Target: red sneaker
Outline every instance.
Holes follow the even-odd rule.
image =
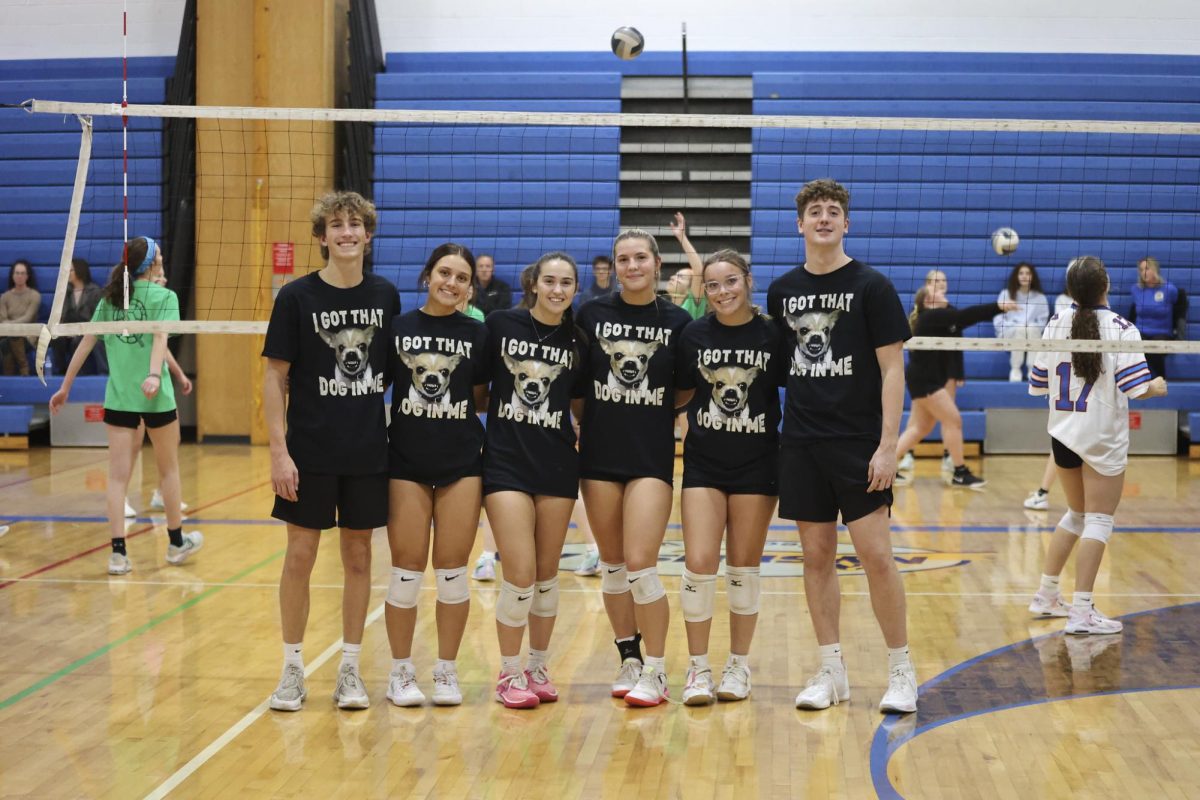
[[[502,673],[498,677],[498,681],[496,689],[496,700],[508,708],[533,708],[538,706],[540,702],[539,697],[528,688],[524,672],[519,672],[507,675]]]

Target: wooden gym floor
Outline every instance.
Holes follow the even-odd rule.
[[[910,639],[922,686],[919,713],[886,718],[875,709],[886,682],[884,646],[872,617],[865,582],[849,549],[842,560],[843,634],[853,699],[823,712],[798,712],[791,701],[817,662],[802,591],[800,554],[792,526],[776,521],[765,559],[762,611],[752,659],[755,693],[745,702],[695,709],[675,705],[636,711],[607,696],[616,658],[596,579],[571,575],[582,547],[572,543],[563,559],[562,606],[550,664],[563,700],[532,711],[507,711],[491,699],[498,659],[492,615],[496,584],[473,584],[472,614],[459,662],[466,703],[456,708],[395,709],[384,698],[390,656],[381,617],[388,563],[384,533],[376,533],[375,588],[363,652],[363,672],[374,705],[364,712],[340,712],[329,701],[340,642],[340,576],[336,540],[324,543],[314,576],[306,650],[310,696],[304,711],[290,715],[265,709],[280,669],[276,588],[284,547],[284,528],[270,521],[267,449],[195,444],[182,449],[184,495],[206,548],[185,568],[166,567],[163,519],[139,518],[128,531],[134,573],[111,580],[105,573],[107,535],[103,516],[104,450],[46,448],[0,454],[0,523],[12,526],[0,548],[0,797],[634,797],[1198,797],[1200,781],[1200,590],[1193,576],[1200,554],[1200,461],[1144,457],[1133,460],[1117,528],[1096,589],[1100,609],[1127,622],[1122,636],[1064,638],[1061,621],[1032,621],[1026,611],[1050,528],[1063,510],[1061,494],[1053,491],[1050,512],[1026,512],[1020,505],[1045,463],[1036,457],[991,457],[981,463],[989,484],[982,492],[944,487],[935,460],[923,460],[913,487],[896,490],[895,549],[908,589]],[[434,636],[431,591],[423,600],[415,653],[420,679],[428,691]],[[673,690],[678,697],[687,660],[682,621],[675,615],[667,654]],[[661,561],[664,575],[678,575],[682,559],[678,524],[671,525]],[[727,652],[724,595],[720,594],[710,658],[719,669]],[[141,485],[144,501],[156,481],[149,457]],[[664,578],[675,608],[678,578]]]

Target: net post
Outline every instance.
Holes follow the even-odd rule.
[[[52,305],[47,323],[39,333],[35,366],[38,378],[45,386],[44,364],[46,352],[60,322],[70,273],[84,196],[93,140],[93,121],[91,116],[79,115],[78,119],[81,125],[80,149],[77,164],[68,219],[61,252],[59,270]]]

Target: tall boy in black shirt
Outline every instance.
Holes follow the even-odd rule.
[[[768,289],[768,309],[785,336],[791,361],[787,379],[779,478],[779,516],[796,521],[805,559],[805,590],[823,665],[796,698],[797,708],[825,708],[849,697],[849,685],[839,642],[840,588],[835,570],[839,512],[867,574],[873,608],[889,649],[889,686],[879,707],[886,712],[910,712],[916,709],[915,673],[908,655],[904,588],[892,555],[889,523],[892,485],[897,467],[895,452],[904,393],[902,342],[911,336],[908,323],[895,289],[885,276],[847,256],[842,243],[848,228],[849,192],[834,180],[824,179],[807,183],[797,195],[798,229],[805,239],[805,264],[777,278]]]
[[[298,711],[306,697],[301,647],[309,609],[309,579],[316,557],[321,530],[339,526],[344,579],[343,608],[343,653],[333,698],[340,708],[367,708],[369,699],[359,675],[358,661],[370,592],[371,531],[386,524],[388,513],[387,439],[383,397],[388,379],[387,326],[400,309],[398,293],[388,280],[363,272],[363,260],[375,228],[376,216],[374,205],[355,192],[325,194],[312,210],[312,227],[327,265],[283,287],[275,301],[262,355],[267,359],[263,404],[270,439],[272,484],[276,497],[272,516],[287,523],[288,545],[279,589],[284,662],[280,684],[270,698],[271,709]]]

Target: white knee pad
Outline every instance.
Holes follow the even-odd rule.
[[[417,605],[423,579],[423,572],[415,572],[392,566],[386,602],[393,606],[406,609],[413,608]]]
[[[732,613],[743,615],[756,615],[759,610],[760,586],[760,567],[738,567],[726,565],[726,579],[729,608]]]
[[[559,593],[557,576],[549,580],[535,583],[534,596],[531,603],[530,614],[541,617],[553,617],[557,616]]]
[[[438,602],[446,604],[460,604],[469,601],[469,589],[467,581],[467,567],[463,566],[450,569],[435,569],[435,574],[437,597]]]
[[[710,620],[713,616],[715,601],[716,580],[717,576],[713,574],[701,574],[693,573],[685,568],[680,586],[680,594],[682,614],[686,622],[698,623]]]
[[[517,587],[503,580],[496,607],[496,618],[500,622],[511,627],[524,627],[527,623],[530,612],[535,586]]]
[[[601,572],[601,586],[603,594],[622,594],[630,590],[627,578],[627,571],[625,563],[607,563],[600,560],[599,565]]]
[[[1087,539],[1094,539],[1106,545],[1109,540],[1113,531],[1114,520],[1112,515],[1096,513],[1086,513],[1084,517],[1084,522],[1082,538]]]
[[[1058,527],[1071,534],[1079,536],[1083,533],[1085,522],[1085,515],[1081,513],[1068,509],[1059,522]]]
[[[665,597],[665,590],[659,578],[656,566],[628,573],[627,579],[635,604],[644,605],[654,602],[661,598]]]

